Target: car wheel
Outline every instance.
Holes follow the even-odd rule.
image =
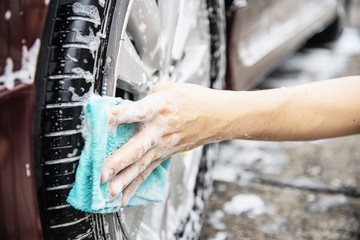
[[[167,200],[162,204],[123,209],[115,214],[90,214],[75,210],[65,200],[75,180],[75,173],[84,143],[82,136],[82,113],[83,105],[92,94],[116,96],[130,99],[135,101],[145,96],[149,87],[158,82],[188,82],[211,87],[222,88],[225,71],[225,32],[224,9],[222,1],[218,0],[169,1],[61,0],[53,0],[50,4],[40,52],[36,77],[36,96],[34,138],[34,155],[37,177],[38,196],[44,235],[45,239],[121,239],[136,238],[145,239],[196,238],[200,231],[204,206],[211,189],[211,165],[217,154],[217,145],[213,144],[173,156]]]
[[[311,46],[315,46],[323,44],[330,43],[335,41],[339,38],[342,33],[346,23],[347,14],[349,5],[349,1],[345,0],[338,4],[337,13],[336,17],[335,18],[329,25],[309,39],[307,43],[307,44]]]

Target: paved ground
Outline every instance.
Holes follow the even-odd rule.
[[[214,191],[207,210],[205,222],[200,239],[355,239],[360,239],[360,135],[340,138],[311,142],[296,142],[272,143],[266,142],[232,141],[226,142],[221,145],[220,159],[215,168],[215,180]],[[360,7],[360,1],[355,1],[351,9],[350,22],[343,35],[336,44],[322,48],[303,49],[272,74],[261,87],[277,87],[340,76],[360,74],[360,19],[359,15]]]

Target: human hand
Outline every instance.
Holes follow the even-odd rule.
[[[126,205],[141,184],[159,164],[170,156],[180,151],[185,151],[214,140],[216,133],[216,127],[219,123],[214,115],[215,100],[217,99],[216,91],[196,85],[190,84],[180,84],[168,83],[166,84],[159,84],[152,88],[148,96],[143,99],[136,102],[131,102],[115,106],[111,110],[109,118],[109,125],[113,127],[119,124],[136,122],[138,125],[138,131],[132,138],[104,161],[101,179],[102,183],[109,181],[109,192],[111,196],[115,196],[123,191],[122,205]]]

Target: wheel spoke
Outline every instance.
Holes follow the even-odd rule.
[[[161,17],[161,45],[163,53],[163,69],[167,70],[172,62],[172,52],[174,40],[175,32],[179,16],[180,8],[180,0],[158,0],[159,10],[161,14],[160,19]]]
[[[194,83],[205,86],[209,86],[209,73],[205,70],[209,68],[209,50],[208,46],[203,44],[188,46],[186,49],[186,53],[184,59],[178,63],[174,71],[173,76],[173,81],[180,82],[187,82]]]
[[[114,9],[115,13],[111,21],[112,31],[111,30],[107,40],[108,46],[106,52],[106,58],[102,76],[101,77],[98,84],[100,89],[98,92],[102,95],[115,96],[116,88],[116,76],[117,68],[116,68],[118,60],[120,45],[121,47],[122,42],[121,40],[125,34],[126,24],[127,26],[129,16],[128,12],[131,10],[132,0],[121,0],[116,2]]]
[[[200,5],[199,1],[191,1],[187,0],[187,1],[182,0],[180,7],[180,13],[175,33],[174,44],[172,48],[172,58],[177,61],[181,58],[184,52],[184,49],[192,30],[196,27],[197,23],[197,17]]]
[[[159,10],[157,4],[155,0],[149,0],[145,1],[134,1],[132,7],[128,25],[127,30],[135,43],[135,46],[141,58],[148,66],[156,69],[160,69],[160,60],[161,56],[160,51],[160,17]]]
[[[151,83],[151,79],[148,73],[148,69],[140,58],[133,45],[127,34],[124,35],[124,41],[121,45],[118,62],[117,64],[116,79],[118,80],[117,87],[127,90],[130,90],[138,92],[146,92],[149,83]],[[126,89],[130,87],[133,89]],[[129,83],[126,85],[124,84]]]

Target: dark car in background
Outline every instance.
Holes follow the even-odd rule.
[[[83,138],[82,107],[92,94],[115,96],[136,101],[145,96],[148,89],[158,82],[188,82],[221,89],[225,88],[237,90],[250,89],[290,54],[295,51],[310,38],[332,40],[340,34],[345,15],[346,1],[326,0],[236,0],[232,1],[212,0],[51,0],[1,0],[0,9],[0,233],[0,239],[191,239],[199,237],[204,208],[211,191],[211,167],[217,156],[217,144],[211,144],[173,156],[167,200],[161,204],[123,209],[115,214],[90,214],[74,210],[65,200],[75,180],[75,173],[84,142]]]

